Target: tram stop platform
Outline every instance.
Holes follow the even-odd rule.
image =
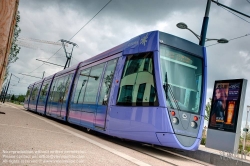
[[[103,161],[107,165],[131,165],[131,162],[135,160],[135,158],[138,158],[138,162],[145,161],[151,165],[167,165],[161,160],[157,160],[156,158],[148,156],[143,156],[147,153],[137,153],[133,151],[114,144],[113,143],[81,131],[64,124],[54,123],[54,120],[42,118],[40,115],[33,114],[27,111],[24,111],[23,106],[8,103],[2,104],[0,102],[0,111],[7,113],[0,117],[1,124],[0,125],[1,129],[0,140],[1,160],[2,154],[2,150],[18,150],[27,149],[31,151],[40,150],[52,151],[57,150],[61,151],[70,150],[80,150],[85,152],[83,156],[84,165],[103,165]],[[186,151],[170,148],[165,149],[175,156],[179,155],[181,157],[177,157],[168,158],[168,163],[173,162],[173,165],[183,165],[187,166],[204,165],[233,166],[250,166],[250,156],[242,154],[232,154],[208,148],[201,144],[198,151]],[[130,155],[134,157],[130,161],[124,158]],[[119,151],[120,157],[116,157],[118,153],[117,148]],[[101,157],[96,161],[95,156]],[[194,160],[200,161],[202,162],[190,162]],[[70,145],[66,144],[70,140]],[[137,159],[134,165],[137,165]]]
[[[204,145],[200,145],[198,150],[196,151],[176,151],[176,153],[192,158],[197,160],[212,164],[217,166],[250,166],[250,156],[248,156],[245,154],[234,154],[213,149],[205,147]]]

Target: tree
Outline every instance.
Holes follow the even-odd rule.
[[[12,44],[9,56],[8,55],[8,60],[7,64],[6,71],[5,75],[4,80],[8,77],[9,73],[10,64],[16,62],[17,58],[18,59],[17,55],[20,51],[21,48],[16,44],[19,34],[21,31],[20,26],[19,28],[18,24],[20,21],[20,14],[18,10],[16,17],[16,21],[13,37]]]
[[[209,100],[206,105],[205,112],[206,110],[205,119],[205,120],[209,121],[209,118],[211,110],[211,104],[212,100],[210,97]]]
[[[24,102],[25,98],[25,96],[23,95],[19,95],[17,99],[19,102]]]
[[[11,101],[14,101],[15,99],[14,93],[11,98]]]

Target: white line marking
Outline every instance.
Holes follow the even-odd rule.
[[[134,163],[135,164],[142,166],[150,166],[150,165],[141,161],[126,154],[111,148],[107,146],[90,139],[75,132],[69,130],[45,119],[41,118],[31,114],[32,113],[27,112],[22,110],[23,112],[32,116],[41,120],[65,131],[77,137],[85,140],[97,146],[110,152],[127,160]],[[17,108],[13,106],[14,108],[19,109]]]

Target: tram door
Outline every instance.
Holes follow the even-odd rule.
[[[56,115],[61,118],[65,118],[66,116],[66,104],[67,96],[71,79],[72,74],[70,74],[65,76],[64,76],[59,79],[58,85],[59,99],[57,106],[57,110],[60,112]]]
[[[63,117],[62,112],[62,106],[64,101],[63,100],[63,99],[65,95],[65,88],[66,86],[65,81],[65,77],[60,77],[62,78],[59,78],[57,85],[58,100],[57,105],[57,110],[56,108],[57,114],[56,112],[57,116],[57,117],[61,118]]]
[[[50,108],[47,111],[48,114],[62,119],[65,118],[66,114],[66,99],[69,87],[70,81],[70,79],[72,75],[67,75],[65,76],[61,76],[63,77],[56,78],[52,86],[52,90],[51,94],[48,108]]]
[[[106,118],[107,114],[108,104],[110,92],[111,87],[115,70],[116,64],[118,60],[119,59],[114,59],[112,60],[107,62],[103,76],[103,77],[99,91],[99,94],[97,100],[97,106],[95,118],[95,126],[101,128],[105,128],[106,122]]]

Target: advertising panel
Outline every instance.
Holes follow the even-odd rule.
[[[210,129],[212,129],[225,131],[232,132],[236,133],[238,115],[239,111],[243,81],[243,79],[235,79],[237,80],[233,80],[215,81],[215,82],[212,100],[211,107],[211,109],[208,127]]]

